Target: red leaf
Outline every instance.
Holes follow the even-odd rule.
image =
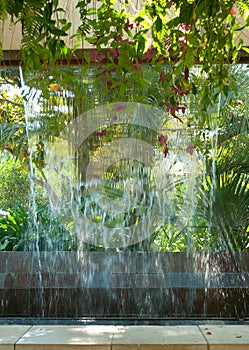
[[[158,138],[158,139],[160,146],[166,145],[167,144],[168,136],[166,135],[160,135]]]
[[[101,137],[106,135],[107,134],[107,130],[103,129],[101,132],[97,132],[96,131],[95,136]]]
[[[164,154],[165,158],[166,158],[169,152],[169,150],[167,144],[166,145],[164,150]]]

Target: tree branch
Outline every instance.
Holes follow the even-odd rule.
[[[58,207],[60,204],[60,200],[59,198],[54,191],[52,187],[46,180],[44,181],[35,177],[31,177],[32,181],[39,186],[45,188],[45,189],[49,194],[49,198],[50,198],[53,205],[53,206]]]

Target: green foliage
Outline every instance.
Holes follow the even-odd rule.
[[[8,80],[8,83],[5,83],[4,79],[0,79],[1,84],[6,87],[0,90],[0,150],[2,151],[5,149],[15,156],[19,156],[19,159],[24,159],[27,154],[27,143],[25,123],[24,114],[24,108],[22,98],[17,92],[17,87],[12,80]]]
[[[231,0],[199,1],[175,1],[149,0],[142,3],[138,12],[130,14],[131,0],[120,4],[113,0],[98,0],[98,6],[91,8],[91,0],[78,0],[75,4],[82,21],[73,34],[75,45],[71,52],[65,44],[71,25],[66,18],[65,9],[60,8],[57,0],[11,0],[0,3],[0,20],[8,13],[14,21],[21,21],[23,32],[22,53],[25,76],[27,83],[43,92],[41,99],[42,110],[36,128],[36,143],[33,147],[32,162],[40,172],[45,184],[47,180],[44,176],[44,144],[49,140],[55,139],[63,129],[75,116],[75,112],[80,113],[110,102],[125,101],[135,101],[148,103],[161,109],[188,126],[189,135],[202,158],[203,181],[197,191],[199,200],[196,213],[183,230],[176,230],[177,203],[173,203],[175,211],[145,244],[135,248],[179,251],[189,249],[234,249],[244,250],[248,248],[248,128],[249,85],[248,73],[233,66],[238,58],[243,42],[235,39],[240,30]],[[1,90],[0,119],[0,150],[8,150],[29,168],[30,160],[27,138],[26,122],[24,116],[23,100],[17,96],[11,98]],[[59,67],[60,59],[75,51],[83,39],[92,45],[93,50],[83,51],[83,65],[77,68]],[[119,130],[109,129],[114,133],[94,142],[87,141],[85,153],[96,151],[102,143],[109,142],[119,135]],[[39,212],[39,218],[54,238],[59,239],[61,231],[53,231],[51,218],[47,219]],[[248,2],[240,0],[237,4],[245,20],[245,27],[249,27]],[[44,230],[39,232],[39,245],[44,249],[50,249],[46,242]],[[61,108],[70,103],[65,96],[69,91],[73,96],[73,111]],[[106,193],[117,198],[118,192],[106,187]],[[0,170],[1,175],[8,171],[7,167]],[[13,202],[4,206],[14,208]],[[227,212],[233,213],[227,218]],[[69,247],[63,243],[63,249]],[[11,190],[15,188],[12,183]]]
[[[27,234],[28,230],[28,217],[26,211],[19,207],[17,207],[12,210],[9,210],[7,215],[0,215],[0,250],[9,251],[20,251],[24,250],[28,240]]]
[[[64,251],[77,249],[77,238],[68,231],[53,215],[50,211],[48,207],[43,205],[36,208],[37,209],[35,215],[23,209],[22,207],[18,206],[11,210],[10,209],[6,215],[0,215],[0,250],[7,251],[18,251],[29,250],[51,251],[62,250]]]
[[[169,218],[169,221],[167,221],[156,231],[154,235],[154,239],[151,245],[151,248],[156,251],[163,252],[167,251],[176,252],[185,251],[190,250],[190,246],[188,243],[188,237],[185,232],[182,232],[176,229],[174,223],[171,223]]]
[[[28,0],[24,1],[20,1],[18,8],[14,3],[14,7],[9,9],[9,13],[17,17],[22,24],[23,32],[22,44],[23,50],[23,59],[25,70],[27,72],[31,70],[36,71],[42,66],[43,67],[54,65],[61,56],[68,54],[69,50],[62,38],[66,37],[71,26],[71,23],[64,18],[65,10],[58,6],[58,0],[54,1],[41,0],[39,1]]]
[[[176,211],[172,210],[171,215],[149,240],[133,249],[184,251],[188,249],[197,250],[207,250],[228,249],[244,250],[248,248],[248,227],[247,223],[248,211],[248,185],[243,185],[247,183],[248,165],[248,91],[249,87],[248,82],[247,70],[235,67],[230,72],[235,88],[227,95],[221,94],[215,106],[199,116],[196,102],[199,96],[184,95],[186,106],[193,104],[189,109],[188,118],[190,136],[203,158],[203,182],[198,190],[199,202],[195,215],[181,231],[177,229],[175,224],[177,213],[177,200],[173,205]],[[55,91],[50,100],[45,102],[44,112],[40,117],[39,128],[35,131],[43,141],[57,136],[69,120],[71,116],[63,112],[56,112],[56,108],[64,103],[59,91]],[[163,108],[164,92],[169,96],[174,97],[169,84],[163,88],[158,82],[161,73],[158,68],[148,65],[141,69],[143,82],[143,94],[139,97],[141,101],[146,101],[159,108]],[[94,85],[91,75],[86,76],[81,73],[80,85],[86,109],[94,107],[94,100],[89,98],[89,91],[93,91],[94,96],[102,98],[101,102],[105,103],[111,97],[104,95],[101,86]],[[107,134],[100,137],[91,136],[86,142],[87,151],[96,152],[105,144],[121,136],[124,129],[115,124],[106,126]],[[18,132],[19,120],[10,115],[12,130],[3,128],[2,138],[7,146],[10,142],[12,133]],[[36,166],[43,168],[44,164],[43,153],[43,144],[41,143],[34,155]],[[200,86],[203,81],[203,75],[194,74],[201,71],[195,70],[189,72],[194,77],[196,86]],[[106,187],[107,194],[112,198],[118,196],[118,191]],[[166,66],[163,71],[167,77],[171,75],[171,67]],[[46,243],[45,233],[40,233],[41,247]],[[229,210],[236,214],[228,221],[226,217]],[[17,136],[13,144],[23,143],[22,138]],[[148,135],[142,134],[140,138],[148,140]],[[114,221],[107,223],[112,226],[118,224]],[[90,250],[104,248],[91,246]],[[111,168],[110,178],[115,175]],[[155,134],[152,143],[157,139]],[[23,130],[25,121],[21,119],[23,124]],[[139,138],[139,131],[135,136]],[[46,229],[52,232],[53,228]],[[127,132],[132,132],[128,127]],[[54,237],[58,237],[54,231]],[[184,122],[186,117],[182,116]]]
[[[165,102],[164,109],[172,99],[175,103],[182,98],[173,87],[181,86],[182,91],[195,93],[196,87],[188,78],[188,72],[196,62],[201,63],[201,69],[206,78],[202,86],[198,87],[198,94],[203,110],[207,110],[208,106],[214,104],[217,96],[221,92],[228,93],[232,86],[226,64],[236,61],[242,45],[241,41],[234,40],[240,30],[233,9],[234,2],[230,0],[218,0],[211,3],[205,0],[195,1],[167,1],[149,0],[142,3],[135,12],[131,13],[132,1],[127,0],[123,4],[110,0],[98,0],[98,6],[92,6],[90,0],[78,0],[75,4],[75,8],[80,12],[81,23],[72,35],[75,41],[74,51],[83,39],[93,46],[93,52],[83,52],[86,66],[98,64],[95,77],[96,83],[102,85],[102,89],[112,96],[112,102],[125,99],[126,91],[125,85],[144,83],[141,67],[142,62],[153,65],[158,72],[163,72],[162,63],[170,65],[172,71],[164,83],[158,79]],[[3,11],[11,15],[13,19],[21,22],[23,29],[22,51],[24,68],[27,75],[37,73],[37,84],[41,85],[41,75],[44,81],[43,90],[47,94],[51,73],[49,69],[53,70],[52,74],[55,81],[68,80],[65,73],[61,76],[60,70],[54,69],[61,59],[71,51],[66,45],[64,39],[69,37],[69,30],[72,24],[66,20],[65,9],[59,7],[58,1],[44,0],[35,1],[31,0],[13,0],[2,5]],[[246,1],[239,1],[238,5],[246,17],[248,6]],[[172,87],[171,96],[168,95],[168,89],[164,90],[167,84]]]
[[[202,186],[199,189],[199,201],[197,211],[197,215],[203,218],[206,222],[210,243],[212,249],[219,249],[244,250],[249,248],[249,225],[248,221],[249,207],[249,169],[248,165],[249,160],[248,153],[249,142],[248,138],[240,140],[239,138],[232,140],[228,143],[223,144],[218,150],[216,156],[217,161],[214,165],[210,158],[210,163],[208,167],[208,172]]]
[[[28,249],[31,250],[36,250],[39,248],[40,251],[68,251],[77,250],[78,243],[77,238],[56,216],[51,210],[48,205],[40,205],[36,207],[35,218],[31,214],[28,222],[32,221],[31,227],[29,230],[30,241]]]
[[[27,209],[29,204],[29,197],[30,189],[29,174],[22,164],[19,160],[15,160],[11,155],[6,152],[0,156],[0,209],[6,210],[8,211],[9,209],[14,210],[17,204]]]

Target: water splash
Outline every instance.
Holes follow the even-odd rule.
[[[39,227],[37,219],[37,211],[35,183],[34,181],[35,175],[35,167],[33,163],[33,159],[37,142],[36,135],[34,132],[37,126],[36,123],[37,123],[36,118],[39,114],[40,111],[38,105],[39,98],[41,93],[35,89],[28,87],[25,83],[21,67],[19,67],[20,73],[21,86],[24,104],[24,112],[26,132],[28,142],[29,160],[30,182],[30,208],[31,216],[30,231],[28,234],[34,234],[34,249],[37,253],[38,269],[38,274],[41,306],[41,315],[43,318],[45,314],[44,291],[42,273],[42,266],[40,254],[39,241],[40,240],[39,233]]]
[[[175,199],[177,186],[182,188],[182,202],[176,221],[176,227],[181,230],[193,212],[195,206],[194,191],[198,169],[198,160],[185,131],[180,123],[167,117],[163,112],[150,106],[133,103],[116,103],[98,107],[79,116],[63,130],[56,142],[51,144],[47,156],[47,170],[56,184],[60,184],[58,191],[59,203],[63,203],[63,208],[59,205],[63,217],[74,222],[74,227],[81,241],[110,248],[117,248],[132,245],[142,241],[153,233],[156,228],[171,214],[171,204]],[[165,135],[163,141],[162,145],[162,135]]]

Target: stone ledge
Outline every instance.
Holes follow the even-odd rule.
[[[215,325],[211,324],[203,325],[155,326],[142,326],[88,325],[15,325],[0,325],[0,350],[71,350],[85,349],[98,350],[195,350],[249,350],[249,325]]]
[[[203,273],[148,273],[136,273],[130,274],[126,273],[114,274],[110,274],[108,279],[103,278],[103,273],[96,273],[92,274],[84,273],[43,273],[39,274],[29,273],[0,273],[0,289],[40,289],[42,284],[43,289],[52,288],[63,288],[67,289],[84,287],[89,289],[94,288],[131,288],[135,289],[148,288],[189,288],[193,289],[193,285],[195,289],[207,288],[211,289],[218,288],[248,288],[249,284],[249,272],[231,273],[211,273],[207,276]]]

